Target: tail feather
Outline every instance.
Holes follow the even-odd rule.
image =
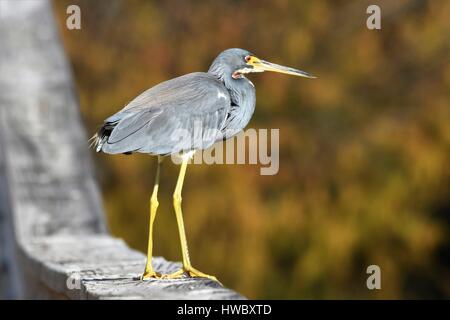
[[[101,151],[104,144],[106,143],[114,128],[117,124],[119,122],[105,122],[102,127],[98,130],[98,132],[93,135],[88,141],[91,142],[89,146],[95,148],[96,153]]]
[[[97,146],[98,144],[98,133],[96,133],[88,140],[89,144],[89,148],[92,148]]]

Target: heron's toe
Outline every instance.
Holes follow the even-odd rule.
[[[192,267],[189,268],[184,271],[191,277],[196,278],[206,278],[220,283],[215,276],[209,275],[202,272]]]
[[[188,277],[193,278],[204,278],[220,283],[215,276],[212,276],[204,273],[192,267],[185,267],[171,274],[166,275],[162,275],[162,279],[179,279]]]
[[[164,277],[161,274],[153,271],[147,272],[147,271],[141,276],[141,280],[144,281],[146,281],[154,279],[161,279]]]

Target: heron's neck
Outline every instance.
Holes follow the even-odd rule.
[[[231,99],[233,103],[237,105],[241,105],[243,101],[241,100],[245,99],[249,91],[254,91],[254,86],[252,82],[248,79],[244,77],[237,79],[232,78],[232,72],[229,70],[222,69],[220,65],[215,65],[213,64],[207,72],[211,74],[218,78],[223,83],[230,93]]]
[[[217,77],[222,81],[229,92],[232,104],[225,125],[226,130],[224,133],[226,138],[233,136],[245,128],[250,120],[254,112],[256,100],[255,89],[253,83],[245,77],[238,79],[234,79],[231,77],[231,73],[222,73],[218,74],[210,71],[208,72]]]

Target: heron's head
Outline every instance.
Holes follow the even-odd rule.
[[[209,70],[212,73],[222,75],[228,74],[234,79],[241,79],[245,74],[269,71],[309,78],[315,78],[314,76],[303,71],[273,63],[263,60],[257,57],[250,52],[246,50],[235,48],[231,49],[228,49],[220,53],[213,62]]]

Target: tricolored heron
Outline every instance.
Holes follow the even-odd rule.
[[[139,152],[158,156],[158,161],[154,186],[150,201],[150,217],[147,262],[142,279],[159,278],[178,278],[187,275],[193,277],[203,277],[216,280],[216,278],[201,272],[192,267],[189,256],[181,207],[181,193],[187,165],[194,152],[208,148],[216,142],[232,137],[244,129],[253,115],[256,100],[254,84],[244,76],[248,73],[270,71],[310,78],[315,78],[306,72],[268,62],[258,58],[248,51],[236,48],[222,51],[213,62],[207,73],[200,72],[192,73],[163,82],[145,91],[129,103],[120,111],[105,120],[101,128],[93,138],[97,151],[113,154]],[[152,264],[153,225],[158,205],[157,197],[161,162],[165,155],[180,154],[182,159],[180,171],[173,196],[173,201],[181,244],[183,268],[172,274],[162,275],[154,271]],[[190,138],[199,127],[202,134],[194,140]],[[187,135],[176,136],[181,129]]]

